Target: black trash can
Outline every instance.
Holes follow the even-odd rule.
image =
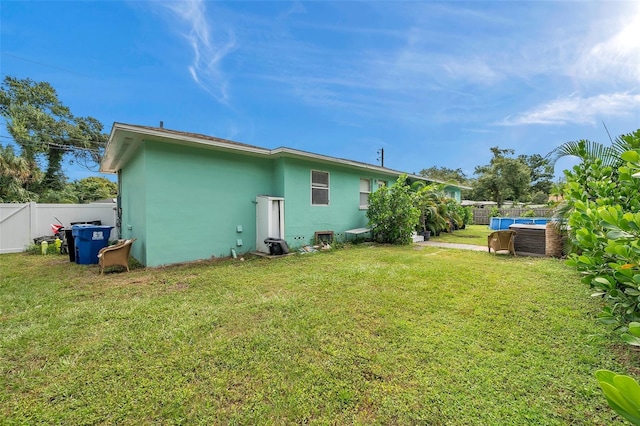
[[[72,229],[69,229],[65,228],[64,230],[65,234],[65,238],[67,246],[69,257],[70,262],[75,262],[75,243],[74,238],[72,234]]]
[[[65,234],[65,238],[70,262],[76,262],[76,255],[75,242],[74,238],[72,234],[72,228],[66,228],[65,226],[64,230]],[[92,221],[71,222],[70,226],[81,224],[87,224],[99,226],[102,225],[101,220],[96,220]]]
[[[71,226],[76,225],[84,224],[89,225],[100,226],[102,225],[101,220],[94,220],[92,221],[86,221],[74,222],[70,222]]]
[[[271,255],[281,255],[289,253],[289,249],[287,244],[285,240],[283,239],[272,238],[268,238],[263,241],[269,249]]]

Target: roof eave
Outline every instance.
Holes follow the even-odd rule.
[[[280,147],[270,151],[271,155],[278,157],[287,157],[307,159],[333,164],[338,164],[354,168],[373,171],[375,172],[392,176],[397,176],[407,173],[370,164],[334,157],[322,155],[285,147]]]
[[[171,131],[165,129],[144,127],[115,122],[113,126],[105,148],[105,153],[100,165],[100,173],[117,173],[135,153],[141,144],[146,140],[151,139],[188,146],[208,147],[214,149],[232,152],[240,152],[251,155],[263,157],[281,156],[308,159],[333,164],[338,164],[353,168],[370,171],[391,176],[398,176],[405,174],[411,179],[456,186],[463,189],[472,189],[465,187],[421,176],[370,164],[303,151],[285,147],[281,147],[271,150],[214,138],[201,137],[197,135]]]
[[[114,123],[105,149],[105,153],[100,165],[100,171],[103,173],[116,173],[128,160],[132,156],[143,141],[150,139],[187,146],[194,146],[215,148],[219,150],[236,152],[238,151],[260,156],[269,156],[270,150],[241,144],[233,145],[229,142],[221,140],[213,140],[185,134],[175,134],[163,131],[162,129],[155,130],[150,128],[142,128],[137,126],[120,123]]]

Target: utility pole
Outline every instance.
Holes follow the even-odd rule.
[[[380,156],[376,159],[381,162],[381,167],[384,167],[384,148],[380,148],[377,152],[377,154]]]

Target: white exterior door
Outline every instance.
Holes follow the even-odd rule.
[[[256,196],[256,249],[260,252],[269,253],[269,247],[263,242],[267,238],[284,239],[284,198],[279,197],[261,196]]]

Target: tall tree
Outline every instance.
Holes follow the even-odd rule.
[[[80,203],[86,203],[102,199],[115,198],[117,195],[117,185],[113,182],[103,177],[86,177],[88,178],[81,179],[73,183],[74,189]]]
[[[420,175],[425,177],[435,179],[442,182],[455,182],[459,184],[465,184],[468,179],[465,173],[459,168],[454,170],[446,167],[431,166],[430,168],[422,169],[419,173]]]
[[[103,126],[98,120],[92,117],[75,117],[67,107],[61,103],[55,90],[49,83],[7,76],[3,81],[0,92],[0,113],[5,119],[8,132],[21,149],[21,155],[32,170],[39,169],[39,163],[46,164],[41,190],[62,190],[66,180],[62,165],[63,158],[68,155],[81,162],[99,161],[108,136],[102,132]]]
[[[485,194],[500,207],[506,199],[511,199],[515,202],[525,200],[529,193],[530,179],[530,172],[529,167],[524,164],[519,160],[509,156],[514,154],[514,150],[510,149],[501,149],[497,146],[491,148],[493,157],[488,165],[476,167],[475,172],[478,177],[474,184],[474,193],[479,194]]]
[[[530,188],[532,194],[539,193],[543,193],[548,196],[549,195],[553,184],[554,168],[549,158],[536,154],[531,155],[520,155],[516,158],[529,167],[531,175],[530,178],[531,181]]]

